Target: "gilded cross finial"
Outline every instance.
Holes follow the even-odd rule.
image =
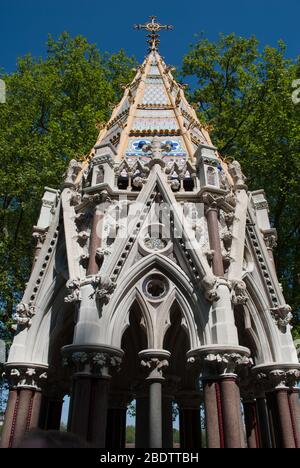
[[[136,27],[134,28],[139,30],[144,29],[150,32],[147,36],[150,39],[147,41],[150,46],[151,50],[156,49],[157,49],[158,44],[160,43],[159,36],[159,31],[164,30],[172,30],[174,26],[168,25],[160,25],[162,24],[156,22],[157,18],[156,16],[151,16],[150,18],[150,22],[149,22],[145,24],[140,24],[133,26]]]

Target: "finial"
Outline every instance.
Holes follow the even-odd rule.
[[[150,46],[150,50],[156,50],[160,42],[158,32],[161,30],[170,30],[174,29],[173,26],[169,25],[160,25],[162,24],[156,22],[157,18],[156,16],[151,16],[150,18],[150,22],[145,24],[139,24],[134,26],[134,28],[139,30],[144,29],[150,32],[151,33],[146,36],[150,39],[147,41]]]

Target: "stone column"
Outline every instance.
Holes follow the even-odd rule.
[[[10,364],[6,366],[6,373],[10,386],[10,391],[1,441],[1,448],[14,448],[18,447],[26,432],[39,426],[40,409],[41,409],[42,388],[47,378],[48,366],[38,366],[32,365],[29,367],[26,365],[18,365],[14,366]]]
[[[107,420],[106,443],[106,448],[113,449],[124,449],[126,442],[126,425],[127,407],[130,397],[127,392],[118,393],[114,393],[110,395],[109,401],[108,416]]]
[[[204,403],[205,409],[206,425],[207,447],[216,449],[217,448],[224,448],[224,435],[222,414],[221,399],[220,387],[219,382],[212,380],[203,380],[204,396]]]
[[[201,397],[199,393],[191,391],[192,392],[186,393],[187,392],[182,393],[177,396],[177,400],[179,405],[180,417],[180,449],[194,449],[198,450],[202,448],[202,439],[201,420],[200,407],[201,401]]]
[[[162,448],[163,443],[162,430],[162,384],[164,380],[163,373],[164,369],[168,366],[168,361],[170,357],[170,352],[163,350],[144,350],[139,353],[139,358],[140,356],[142,366],[148,371],[148,375],[146,379],[149,387],[149,448]]]
[[[265,394],[260,392],[256,398],[256,402],[258,421],[259,428],[260,444],[260,448],[268,449],[272,448],[272,440],[270,428],[270,424],[266,399]]]
[[[213,273],[217,276],[223,277],[224,275],[223,257],[222,256],[220,234],[219,235],[218,208],[218,202],[221,197],[208,192],[203,195],[203,199],[205,206],[205,212],[207,220],[210,248],[213,252],[213,256],[212,265]]]
[[[291,391],[295,386],[300,377],[300,365],[294,364],[283,364],[279,366],[275,364],[267,366],[258,366],[252,370],[257,374],[257,379],[263,382],[267,389],[267,400],[271,423],[271,429],[273,441],[273,446],[277,448],[297,448],[298,443],[297,438],[297,430],[295,424],[295,420],[292,409],[290,397]]]
[[[240,393],[238,385],[238,373],[243,369],[251,364],[251,360],[249,358],[250,352],[247,348],[239,347],[232,347],[212,346],[210,347],[203,347],[188,353],[188,359],[191,363],[199,359],[203,370],[202,377],[204,388],[204,396],[206,415],[208,444],[209,448],[243,448],[245,445],[242,439],[241,428],[241,402]]]
[[[71,345],[63,348],[64,361],[65,365],[74,366],[73,381],[73,388],[71,396],[71,405],[72,413],[70,421],[70,427],[72,432],[78,435],[95,447],[100,448],[105,448],[107,416],[110,380],[112,371],[120,366],[123,354],[122,350],[103,345],[101,346],[77,346]]]
[[[289,398],[289,404],[291,415],[293,428],[295,437],[296,447],[296,448],[300,449],[300,409],[299,392],[299,388],[295,388],[291,389],[288,396]]]
[[[88,197],[88,200],[93,210],[93,218],[90,238],[89,251],[89,261],[87,271],[87,276],[94,275],[98,273],[100,268],[103,261],[103,255],[100,254],[99,250],[102,244],[102,240],[101,236],[103,224],[104,214],[106,202],[110,202],[110,198],[105,190],[104,192]],[[102,203],[102,209],[96,206]]]
[[[60,430],[61,417],[63,404],[63,395],[51,395],[47,394],[42,396],[41,412],[39,424],[41,429],[50,430]]]
[[[259,429],[258,420],[257,407],[255,399],[250,397],[251,398],[244,397],[243,402],[245,422],[246,431],[247,445],[249,449],[255,449],[260,448],[260,444]]]

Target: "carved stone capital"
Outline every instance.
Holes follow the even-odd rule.
[[[105,190],[104,190],[99,193],[89,194],[85,194],[83,197],[83,201],[87,203],[88,204],[90,208],[94,209],[99,205],[103,203],[111,203],[111,199],[107,191]]]
[[[16,324],[22,327],[30,327],[32,323],[32,319],[34,316],[36,312],[36,310],[35,306],[26,304],[22,302],[16,307],[16,312],[14,315],[14,319],[16,323]]]
[[[300,380],[300,365],[295,364],[281,365],[272,364],[268,366],[257,366],[252,369],[252,372],[255,374],[258,384],[262,385],[266,391],[272,391],[280,389],[293,388],[297,386],[297,384]]]
[[[14,388],[31,388],[37,390],[41,390],[47,384],[48,374],[48,366],[38,365],[32,364],[14,363],[10,363],[5,365],[5,375],[8,381],[10,386]]]
[[[189,364],[200,364],[204,374],[202,376],[203,380],[218,378],[232,375],[236,375],[244,371],[244,369],[253,365],[253,361],[250,357],[250,350],[246,348],[237,346],[238,347],[210,346],[193,350],[188,353],[187,356]]]
[[[225,200],[224,195],[218,194],[219,193],[208,192],[204,192],[202,195],[202,202],[204,203],[205,207],[206,213],[209,211],[216,211],[221,207]]]
[[[69,345],[62,348],[63,360],[63,366],[72,368],[75,375],[81,374],[101,377],[105,378],[105,377],[109,378],[111,373],[119,370],[124,352],[120,349],[111,347],[104,345],[100,346],[96,345],[84,346]]]
[[[163,374],[165,369],[168,368],[169,364],[170,352],[163,350],[145,350],[138,353],[141,360],[141,364],[144,369],[148,372],[147,380],[156,380],[160,381],[164,380]]]
[[[287,330],[286,329],[290,324],[293,318],[292,310],[290,306],[286,304],[285,305],[279,306],[275,308],[271,309],[271,314],[273,318],[279,329],[283,331],[283,332]]]

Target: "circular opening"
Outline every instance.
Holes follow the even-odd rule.
[[[145,293],[149,298],[157,300],[162,298],[167,294],[168,290],[168,284],[164,277],[158,275],[154,275],[146,279],[144,283],[144,291]]]

